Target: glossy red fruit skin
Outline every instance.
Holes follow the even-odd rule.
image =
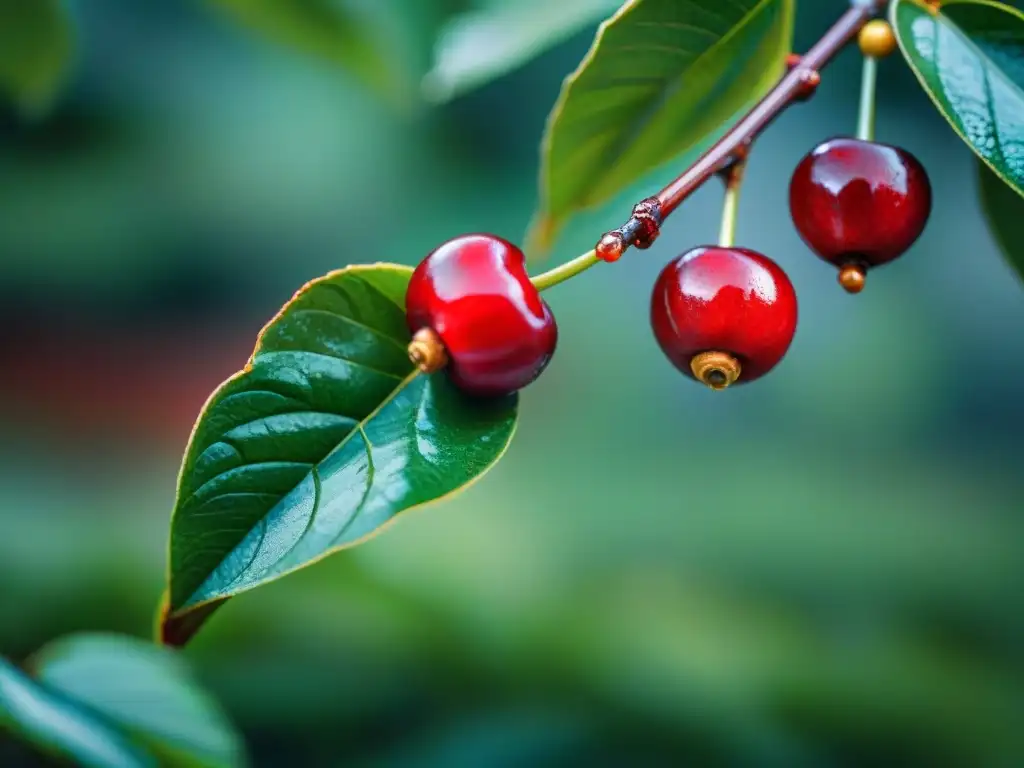
[[[775,262],[763,255],[749,249],[702,246],[683,254],[663,269],[654,286],[651,303],[651,325],[660,347],[672,363],[687,376],[694,378],[690,364],[694,356],[707,351],[727,352],[738,360],[743,368],[737,385],[755,380],[769,372],[783,359],[794,337],[798,318],[796,293],[787,275]]]
[[[557,343],[557,327],[551,311],[529,280],[522,251],[514,245],[496,236],[485,234],[470,234],[448,241],[428,255],[415,270],[407,288],[406,309],[408,328],[413,333],[425,327],[432,328],[443,341],[448,357],[447,372],[454,384],[464,392],[479,396],[498,396],[512,393],[533,382],[549,363]]]
[[[793,221],[802,239],[822,259],[839,267],[853,263],[869,267],[882,265],[902,255],[923,232],[931,212],[932,190],[925,168],[913,155],[897,147],[851,138],[836,138],[823,143],[810,152],[797,166],[790,183],[790,208]]]

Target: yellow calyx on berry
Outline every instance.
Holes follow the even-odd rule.
[[[690,364],[692,372],[696,378],[710,388],[717,391],[725,389],[736,382],[740,377],[742,368],[738,360],[728,353],[716,351],[707,351],[694,356]]]
[[[850,294],[855,294],[859,293],[863,290],[866,280],[866,270],[862,265],[856,264],[847,264],[840,269],[838,277],[838,281],[843,288]]]
[[[408,352],[411,362],[422,372],[428,374],[438,371],[447,364],[447,354],[442,341],[435,331],[430,328],[423,328],[416,333],[408,346]]]

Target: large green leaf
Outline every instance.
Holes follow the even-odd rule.
[[[212,611],[227,598],[263,584],[368,538],[400,513],[455,492],[483,474],[505,451],[516,425],[517,397],[480,400],[463,397],[443,375],[417,375],[405,352],[410,337],[405,324],[404,293],[412,271],[408,267],[382,264],[346,268],[314,281],[301,290],[262,331],[249,364],[214,393],[199,416],[183,462],[171,527],[169,589],[160,620],[163,641],[183,645]]]
[[[547,251],[565,221],[576,211],[603,203],[669,160],[696,146],[746,104],[768,91],[784,70],[786,54],[790,53],[794,11],[794,0],[630,0],[600,27],[592,47],[578,69],[567,78],[549,119],[542,145],[540,182],[541,202],[529,239],[531,251]]]
[[[904,56],[940,112],[980,158],[1005,182],[1024,195],[1024,13],[1002,3],[949,0],[937,11],[920,0],[895,0],[890,7],[890,16]]]
[[[453,17],[441,32],[435,46],[433,67],[424,79],[423,88],[425,95],[433,101],[445,101],[478,87],[507,73],[603,17],[621,4],[621,0],[500,0]]]
[[[80,635],[61,640],[45,648],[31,663],[35,679],[0,659],[0,727],[7,728],[41,750],[92,768],[128,768],[165,766],[169,768],[227,768],[246,764],[239,738],[217,705],[195,686],[184,663],[173,652],[136,639],[106,635]]]
[[[0,0],[0,89],[27,112],[37,112],[48,107],[65,77],[73,51],[73,33],[61,0]]]
[[[379,92],[393,98],[402,97],[406,84],[396,65],[397,57],[390,53],[377,19],[381,2],[361,3],[350,0],[205,0],[210,4],[220,7],[238,21],[272,39],[339,65]]]
[[[1024,279],[1024,198],[999,178],[986,164],[978,161],[979,191],[982,207],[988,221],[993,236],[1009,263],[1020,276]]]

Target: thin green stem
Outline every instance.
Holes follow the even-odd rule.
[[[563,282],[583,272],[600,261],[596,255],[595,251],[591,250],[583,255],[541,274],[531,278],[532,283],[538,291],[543,291],[553,286]]]
[[[725,248],[731,248],[735,243],[735,236],[738,217],[738,211],[740,192],[744,171],[744,163],[737,163],[729,171],[725,180],[726,187],[718,245]]]
[[[864,57],[857,137],[864,141],[873,141],[875,132],[876,91],[878,60],[870,55]]]

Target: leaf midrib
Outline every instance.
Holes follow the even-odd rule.
[[[383,340],[395,345],[405,352],[406,346],[402,340],[385,332],[330,309],[315,307],[302,307],[294,309],[294,315],[303,314],[324,315],[340,320],[345,324],[364,331],[375,337]]]
[[[357,420],[357,425],[333,448],[318,462],[311,468],[310,473],[316,473],[320,465],[347,445],[356,434],[364,435],[364,425],[370,422],[422,373],[418,369],[414,369],[411,373],[401,380],[373,411],[363,419]],[[170,612],[170,616],[179,616],[197,609],[207,604],[229,598],[236,593],[227,588],[214,595],[206,595],[197,600],[196,596],[203,592],[205,585],[217,568],[213,568],[207,575],[190,597],[178,608]],[[265,515],[241,539],[240,544],[256,526],[264,526],[263,537],[266,532],[265,522],[268,515],[287,494],[292,492],[297,485],[277,496],[277,501]],[[232,582],[236,582],[249,568],[251,562],[242,569]],[[363,440],[369,457],[370,445],[368,440]],[[295,547],[305,534],[305,531],[297,540],[291,549]],[[365,503],[365,494],[355,512]],[[229,556],[237,549],[237,545],[225,555]],[[318,511],[314,508],[311,512],[311,518]],[[224,562],[224,558],[220,558],[218,566]],[[254,559],[259,548],[254,549]],[[303,476],[303,481],[310,475]],[[274,575],[281,577],[284,573]],[[286,573],[296,569],[289,569]],[[372,458],[368,460],[372,463]]]

